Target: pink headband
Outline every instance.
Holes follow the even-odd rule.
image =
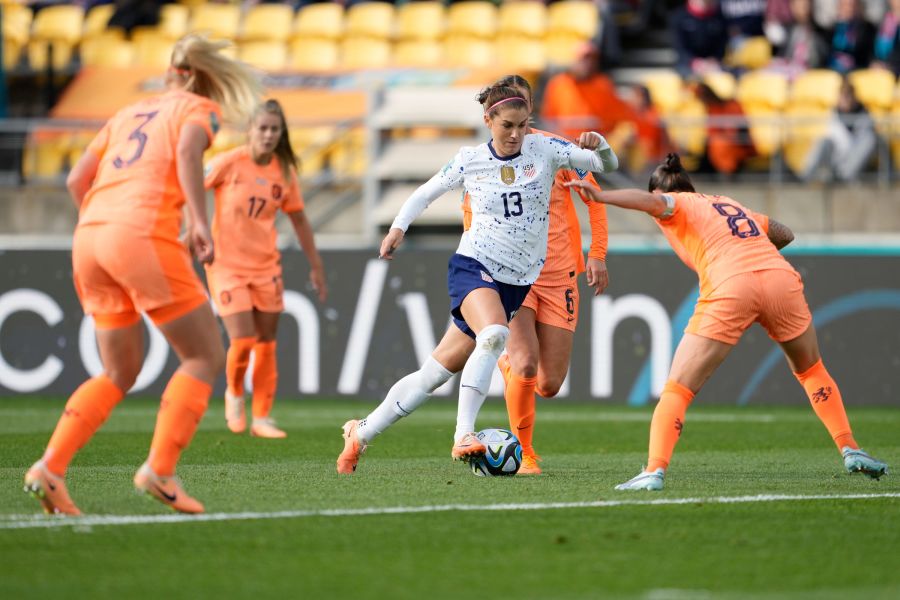
[[[514,101],[521,101],[527,105],[526,100],[522,97],[511,97],[509,98],[503,99],[495,103],[485,110],[485,113],[488,113],[498,106],[507,102]]]

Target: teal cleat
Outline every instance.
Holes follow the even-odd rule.
[[[874,458],[861,449],[853,449],[846,445],[841,451],[845,468],[850,473],[860,472],[869,477],[877,480],[882,476],[888,474],[888,464]]]
[[[664,469],[659,468],[652,472],[647,472],[643,471],[629,481],[615,486],[615,489],[619,491],[632,491],[639,490],[658,491],[663,490],[665,473]]]

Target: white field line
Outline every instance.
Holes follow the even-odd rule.
[[[277,511],[267,512],[211,513],[196,515],[173,514],[165,515],[104,515],[73,517],[63,517],[39,515],[0,515],[0,529],[23,529],[67,527],[86,528],[97,526],[111,526],[257,520],[290,519],[313,517],[344,517],[451,512],[519,511],[603,508],[612,508],[624,506],[661,506],[695,504],[732,504],[835,500],[868,500],[900,498],[900,492],[867,494],[771,495],[675,498],[607,500],[584,502],[515,503],[477,505],[461,504],[333,509]]]

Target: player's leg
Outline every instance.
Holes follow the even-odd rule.
[[[536,403],[535,392],[540,353],[535,310],[528,304],[533,297],[534,287],[526,300],[509,324],[510,334],[505,353],[499,358],[498,365],[504,380],[504,394],[511,430],[522,444],[523,460],[519,473],[532,474],[541,472],[536,462],[537,457],[533,447],[533,429]]]
[[[277,388],[278,378],[276,336],[280,312],[266,312],[259,310],[254,310],[254,317],[258,339],[254,346],[253,391],[252,407],[253,421],[251,425],[251,435],[258,437],[276,439],[285,438],[287,434],[276,426],[270,414]]]
[[[246,429],[245,392],[244,385],[245,375],[250,361],[251,353],[257,341],[256,326],[252,308],[228,314],[222,314],[222,320],[229,338],[229,345],[226,357],[226,366],[225,417],[228,428],[235,433],[243,433]],[[234,290],[234,295],[239,296],[246,293],[245,290]]]

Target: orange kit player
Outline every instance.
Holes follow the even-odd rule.
[[[616,490],[662,490],[665,473],[683,428],[686,411],[693,398],[753,322],[759,322],[783,350],[791,369],[806,392],[814,410],[834,440],[849,472],[861,472],[876,479],[887,473],[887,465],[861,450],[853,436],[838,387],[823,364],[800,276],[778,251],[794,238],[789,228],[749,209],[729,197],[697,194],[677,155],[671,153],[650,177],[649,193],[638,190],[603,192],[581,181],[570,182],[593,200],[648,213],[653,216],[679,257],[700,276],[700,294],[695,311],[675,352],[668,380],[653,415],[650,430],[649,459],[645,470],[627,482],[616,486]]]
[[[538,280],[533,284],[521,307],[509,324],[510,332],[505,354],[500,357],[498,365],[505,381],[505,397],[512,431],[522,443],[523,459],[518,475],[540,475],[539,457],[533,446],[533,432],[536,408],[535,392],[546,398],[555,397],[567,375],[579,310],[578,274],[587,271],[587,281],[597,296],[608,286],[608,276],[605,262],[608,234],[605,205],[582,198],[588,206],[592,235],[591,248],[586,266],[582,251],[580,227],[570,191],[563,183],[579,179],[594,180],[590,173],[567,170],[559,170],[551,190],[547,258]],[[532,89],[527,80],[518,75],[509,75],[496,83],[514,88],[526,99],[531,110]],[[467,229],[472,219],[468,195],[464,199],[464,225]],[[530,128],[528,133],[540,133],[553,137],[561,136]]]
[[[179,240],[183,204],[187,203],[191,218],[187,236],[200,262],[209,263],[215,257],[207,219],[201,157],[212,141],[220,120],[220,104],[230,119],[246,119],[258,101],[259,84],[251,70],[219,53],[226,44],[190,34],[175,44],[166,78],[168,91],[121,109],[103,128],[69,174],[67,185],[80,212],[72,249],[74,283],[85,313],[93,316],[104,372],[82,384],[71,396],[43,455],[25,475],[25,489],[38,499],[47,513],[81,514],[67,492],[64,476],[73,456],[95,433],[133,384],[143,364],[142,312],[147,314],[168,340],[181,363],[164,390],[148,458],[134,476],[135,487],[180,512],[203,513],[203,505],[184,491],[175,475],[176,462],[191,440],[207,406],[213,383],[225,360],[219,331],[202,283],[194,271],[188,250]]]
[[[280,255],[276,247],[275,219],[279,210],[287,214],[311,266],[310,280],[321,302],[326,298],[325,274],[305,211],[296,171],[297,160],[290,143],[284,113],[278,101],[268,100],[255,111],[248,134],[248,144],[216,157],[208,166],[205,182],[206,187],[215,191],[216,208],[213,223],[213,238],[217,251],[216,261],[207,267],[207,278],[213,300],[225,325],[230,341],[226,363],[225,417],[230,431],[241,434],[246,428],[246,420],[243,382],[252,351],[254,356],[251,435],[266,438],[284,438],[287,434],[276,427],[270,415],[277,385],[276,336],[279,317],[283,309],[283,288]]]

